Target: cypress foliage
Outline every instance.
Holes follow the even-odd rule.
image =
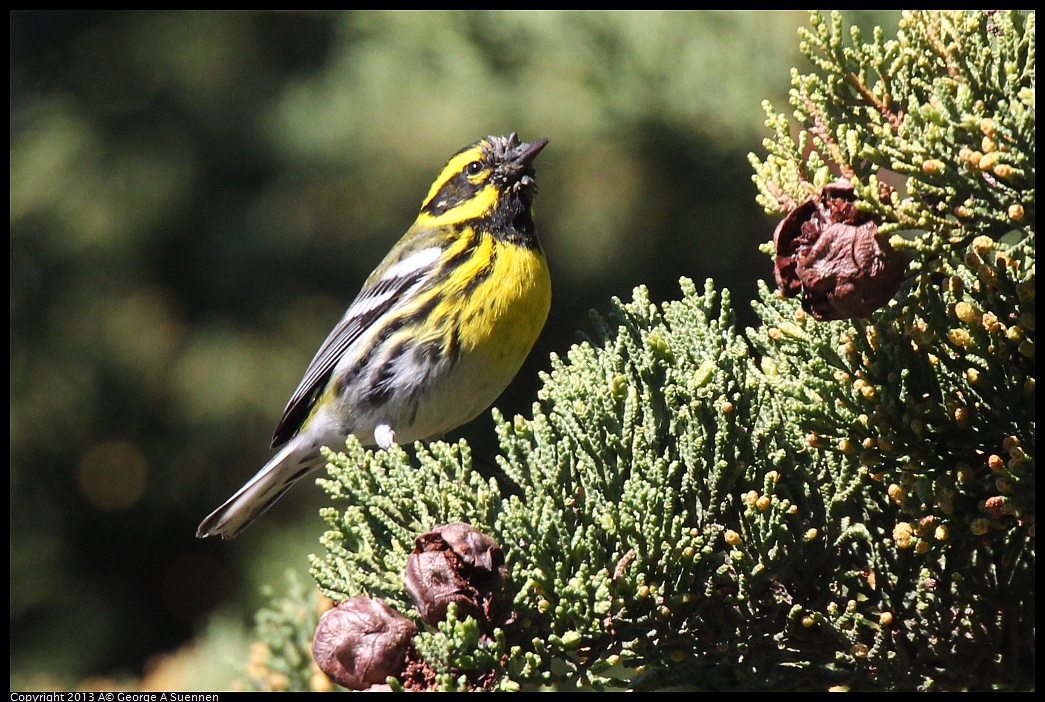
[[[324,554],[312,557],[313,575],[334,602],[365,593],[417,620],[402,578],[417,536],[443,523],[468,522],[502,548],[514,599],[506,620],[482,624],[450,605],[445,622],[420,627],[412,669],[389,683],[395,688],[508,690],[543,686],[642,689],[890,690],[1025,689],[1033,688],[1035,644],[1034,15],[1012,11],[914,11],[906,13],[896,41],[845,30],[839,17],[815,14],[801,41],[816,71],[792,74],[791,117],[768,106],[766,156],[751,156],[760,202],[769,212],[787,216],[833,183],[844,182],[858,217],[872,224],[875,241],[902,253],[907,264],[898,291],[887,304],[861,318],[823,319],[766,285],[755,303],[762,325],[738,331],[728,293],[683,279],[680,299],[656,305],[643,287],[594,318],[592,337],[552,360],[530,417],[498,418],[500,475],[488,479],[475,470],[466,443],[417,445],[413,450],[366,451],[353,441],[331,457]]]

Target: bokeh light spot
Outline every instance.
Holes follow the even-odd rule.
[[[122,441],[106,441],[93,447],[82,456],[78,466],[78,484],[81,492],[89,502],[99,509],[108,511],[125,509],[133,505],[144,495],[148,482],[148,462],[140,450],[132,444]]]

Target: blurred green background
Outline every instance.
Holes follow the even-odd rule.
[[[549,323],[527,365],[497,404],[507,415],[528,412],[550,352],[564,353],[590,326],[587,313],[645,283],[656,300],[675,299],[680,275],[730,288],[742,325],[754,323],[749,306],[758,279],[771,280],[771,261],[756,250],[776,225],[755,203],[747,152],[762,150],[764,97],[785,110],[789,66],[809,67],[798,52],[797,28],[809,21],[805,11],[757,12],[368,11],[338,12],[11,11],[11,689],[92,686],[101,676],[133,686],[172,650],[195,651],[194,664],[161,684],[180,689],[225,687],[245,660],[246,637],[264,583],[280,587],[287,567],[307,572],[306,554],[319,550],[321,490],[311,484],[296,488],[241,538],[228,542],[194,539],[196,524],[263,464],[274,425],[313,353],[377,262],[408,227],[430,183],[451,153],[482,136],[517,131],[524,140],[552,139],[537,161],[540,192],[534,212],[553,273],[554,299]],[[496,449],[488,414],[447,438],[467,437],[488,465]],[[894,32],[899,12],[846,14],[849,21]]]

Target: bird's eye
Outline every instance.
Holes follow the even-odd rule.
[[[470,176],[478,174],[484,170],[483,164],[479,161],[475,161],[468,164],[465,168],[465,173]]]

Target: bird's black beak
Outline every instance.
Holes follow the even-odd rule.
[[[549,143],[549,139],[540,139],[533,142],[525,143],[521,143],[514,147],[509,155],[510,161],[515,168],[520,169],[524,169],[530,166],[541,150]],[[510,142],[519,139],[514,132],[509,138]]]

